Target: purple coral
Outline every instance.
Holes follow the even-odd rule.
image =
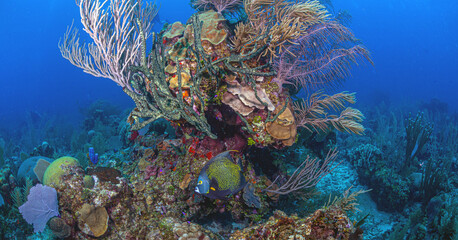
[[[51,187],[46,186],[39,184],[31,188],[26,203],[19,207],[19,210],[23,217],[29,224],[33,224],[34,232],[41,232],[44,230],[49,219],[53,217],[58,216],[58,206],[57,193],[55,189]]]
[[[364,59],[371,62],[368,51],[362,46],[357,44],[358,42],[350,31],[342,25],[335,22],[328,22],[314,25],[308,29],[306,34],[301,37],[283,51],[279,58],[275,59],[275,64],[277,75],[274,80],[281,85],[286,84],[290,84],[298,88],[302,87],[306,90],[320,85],[336,83],[349,75],[349,68],[351,63],[356,63],[357,60]]]

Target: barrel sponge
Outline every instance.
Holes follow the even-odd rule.
[[[31,179],[31,180],[35,180],[38,178],[37,177],[33,170],[36,166],[36,163],[41,159],[45,160],[50,163],[54,161],[54,159],[46,158],[48,157],[38,156],[34,156],[36,157],[31,157],[27,159],[20,165],[17,175],[19,181],[24,181],[27,177]]]
[[[61,180],[61,176],[63,176],[66,172],[67,171],[63,168],[69,166],[80,166],[79,161],[75,158],[67,156],[62,157],[57,159],[49,165],[44,174],[43,178],[43,182],[45,185],[54,187],[59,188],[62,184]]]

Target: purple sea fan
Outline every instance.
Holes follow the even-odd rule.
[[[286,84],[294,85],[297,89],[303,87],[306,91],[324,85],[334,85],[345,78],[350,74],[349,70],[351,63],[357,63],[357,60],[364,59],[372,63],[369,56],[369,52],[364,48],[347,28],[336,22],[328,22],[314,25],[308,29],[306,34],[297,39],[294,43],[287,47],[278,58],[274,61],[277,74],[274,80],[281,85]]]
[[[58,216],[58,206],[57,193],[55,189],[51,187],[46,186],[39,184],[31,188],[26,203],[19,207],[19,210],[23,217],[29,224],[33,224],[34,232],[41,232],[44,230],[49,219],[53,217]]]

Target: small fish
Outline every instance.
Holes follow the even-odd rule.
[[[198,178],[198,183],[196,187],[195,192],[199,193],[207,197],[214,199],[226,199],[229,195],[233,195],[243,189],[247,183],[242,171],[241,165],[235,164],[229,151],[225,151],[212,158],[202,169]]]

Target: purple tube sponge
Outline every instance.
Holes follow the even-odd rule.
[[[57,193],[55,189],[51,187],[46,186],[39,184],[31,188],[26,203],[19,207],[19,210],[23,217],[29,224],[33,224],[34,232],[41,232],[44,230],[49,219],[53,217],[58,216],[58,206]]]
[[[98,161],[98,153],[95,153],[94,149],[95,148],[91,147],[87,150],[89,151],[88,155],[90,160],[92,163],[92,164],[96,165]]]

